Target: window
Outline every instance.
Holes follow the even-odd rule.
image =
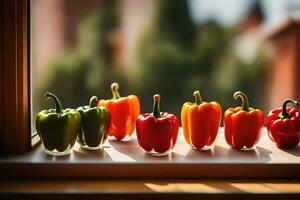
[[[142,112],[150,112],[152,108],[152,95],[159,92],[162,97],[162,110],[171,112],[179,116],[182,103],[188,101],[193,101],[193,90],[200,90],[204,100],[209,101],[215,100],[221,103],[223,110],[236,104],[231,97],[235,90],[244,90],[250,98],[251,106],[260,108],[266,111],[273,106],[279,106],[283,98],[296,96],[295,91],[289,88],[283,96],[279,90],[273,91],[268,88],[273,86],[269,79],[273,79],[266,71],[269,63],[273,58],[267,58],[267,50],[263,42],[264,35],[263,28],[274,15],[265,6],[269,7],[271,3],[253,1],[234,2],[239,6],[223,6],[230,1],[212,3],[208,1],[189,1],[161,2],[152,0],[148,1],[108,1],[94,0],[69,2],[65,0],[57,1],[45,1],[31,0],[31,32],[32,102],[33,107],[32,116],[33,128],[36,114],[40,110],[53,106],[51,102],[46,102],[42,95],[47,91],[51,91],[60,97],[64,107],[76,107],[87,104],[90,97],[95,94],[100,98],[111,98],[110,84],[115,81],[120,83],[120,91],[122,95],[135,94],[140,98],[142,105]]]

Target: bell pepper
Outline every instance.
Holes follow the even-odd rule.
[[[81,145],[82,149],[92,150],[100,148],[105,142],[107,138],[110,125],[110,113],[108,109],[104,107],[97,107],[98,99],[96,96],[91,97],[91,98],[88,106],[84,106],[77,108],[81,115],[81,126],[82,128],[78,135],[77,140]]]
[[[288,102],[289,103],[293,103],[298,107],[300,106],[300,102],[289,99],[288,99],[284,101],[282,108],[278,108],[271,111],[269,113],[266,118],[266,122],[267,126],[268,134],[271,140],[275,142],[278,147],[283,148],[291,148],[295,147],[299,144],[300,130],[300,109],[298,108],[287,107]]]
[[[138,116],[136,125],[137,139],[140,146],[148,153],[156,156],[165,155],[169,153],[172,149],[176,143],[179,127],[179,122],[178,118],[174,115],[166,112],[160,112],[160,95],[157,94],[153,96],[154,101],[153,112],[151,113],[145,113]]]
[[[251,148],[256,145],[260,137],[263,126],[264,117],[263,116],[263,111],[249,107],[249,102],[247,97],[245,93],[239,91],[234,93],[233,97],[236,101],[240,97],[242,101],[242,107],[230,108],[225,111],[224,120],[225,138],[227,143],[232,147],[238,149],[243,149],[244,147]]]
[[[109,109],[111,116],[111,121],[109,131],[109,136],[113,136],[114,138],[118,140],[122,140],[126,135],[131,136],[135,129],[136,124],[136,120],[140,112],[140,105],[138,97],[134,95],[130,95],[126,97],[121,97],[118,91],[119,87],[119,83],[112,83],[111,88],[113,98],[108,100],[101,99],[98,103],[98,106],[103,106]]]
[[[222,112],[221,106],[216,102],[203,102],[199,91],[195,91],[193,94],[195,98],[195,103],[187,102],[183,105],[181,112],[181,119],[184,136],[186,142],[196,149],[201,149],[206,148],[212,145],[216,138],[221,120]]]
[[[51,99],[55,101],[56,109],[43,110],[37,114],[36,119],[36,128],[38,134],[42,140],[46,150],[46,153],[57,156],[69,154],[71,151],[75,143],[78,132],[79,133],[81,125],[81,117],[79,112],[74,109],[64,109],[63,111],[60,101],[54,94],[48,92],[44,95],[46,99]]]

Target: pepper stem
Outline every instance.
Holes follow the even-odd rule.
[[[60,101],[57,96],[56,96],[53,94],[49,92],[46,92],[44,95],[44,96],[46,99],[46,100],[50,99],[50,98],[54,100],[56,108],[56,113],[60,113],[61,115],[62,111],[62,106]]]
[[[193,94],[195,98],[195,103],[196,105],[200,105],[202,103],[202,99],[199,91],[197,90],[196,92],[195,90]]]
[[[290,119],[291,117],[291,115],[287,112],[286,108],[287,110],[287,104],[292,103],[298,106],[296,107],[299,107],[300,106],[300,102],[298,101],[297,101],[290,99],[286,99],[283,104],[282,108],[282,112],[278,115],[280,119],[286,119],[286,118]]]
[[[239,97],[240,98],[242,99],[242,109],[243,111],[247,111],[248,113],[249,109],[249,102],[248,98],[246,94],[240,91],[238,91],[234,93],[233,97],[236,101]]]
[[[160,111],[160,96],[159,94],[155,94],[153,97],[154,102],[153,107],[153,116],[157,118],[161,118]]]
[[[98,99],[97,96],[92,96],[90,99],[89,103],[89,107],[91,108],[96,107],[98,103]]]
[[[119,99],[120,97],[120,95],[118,91],[119,87],[119,84],[115,82],[111,84],[111,89],[113,97],[113,99]]]

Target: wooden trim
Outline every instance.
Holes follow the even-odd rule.
[[[300,176],[298,172],[299,168],[299,164],[275,164],[271,165],[267,164],[225,164],[192,164],[188,163],[176,164],[172,163],[168,164],[164,163],[147,164],[129,163],[106,164],[90,163],[78,164],[44,163],[39,164],[29,163],[6,163],[8,164],[2,163],[0,166],[0,177],[6,179],[14,179],[42,178],[46,179],[53,178],[106,178],[110,179],[123,178],[189,178],[246,178],[250,179],[257,178],[269,179],[273,178],[286,179],[295,179],[299,180]]]
[[[294,91],[294,97],[300,100],[300,93],[299,89],[300,85],[300,81],[298,77],[299,77],[300,71],[300,58],[298,54],[299,54],[300,50],[300,26],[299,24],[298,29],[296,29],[295,37],[296,39],[296,44],[295,56],[294,54],[296,61],[295,59],[294,76],[294,86],[295,84]],[[300,22],[299,23],[300,25]]]
[[[3,111],[4,106],[3,104],[4,96],[3,91],[4,87],[3,83],[4,77],[3,70],[4,66],[3,53],[4,48],[3,43],[4,39],[3,30],[4,26],[3,28],[4,21],[3,14],[1,14],[2,13],[4,12],[4,5],[3,1],[0,1],[0,147],[0,151],[2,152],[4,144],[4,109]]]
[[[40,193],[36,193],[16,192],[18,193],[7,192],[0,196],[4,199],[20,199],[24,200],[29,199],[29,200],[36,199],[51,200],[56,199],[60,199],[69,200],[67,199],[76,200],[80,200],[84,199],[95,200],[101,199],[102,200],[109,200],[113,199],[118,200],[133,200],[131,199],[140,200],[138,199],[147,200],[164,200],[168,199],[177,200],[191,200],[208,199],[237,200],[241,200],[239,199],[248,200],[253,200],[251,199],[260,200],[264,200],[268,199],[277,200],[287,199],[291,200],[293,199],[298,200],[300,195],[298,193],[278,194],[258,193],[260,194],[252,193],[233,193],[229,194],[217,193],[179,193],[181,192],[175,193],[116,193],[112,192],[100,193],[95,192],[75,193],[72,190],[67,192],[61,193],[48,192]]]
[[[48,199],[52,200],[56,198],[61,199],[102,199],[100,200],[109,199],[131,199],[155,200],[162,199],[186,199],[190,200],[195,199],[244,199],[256,199],[300,199],[300,185],[299,181],[287,180],[240,180],[228,179],[222,180],[200,179],[165,179],[161,180],[153,179],[122,179],[112,180],[106,179],[102,180],[94,179],[57,179],[45,180],[41,179],[35,180],[8,180],[0,181],[0,198],[5,199]]]
[[[38,134],[35,134],[31,136],[31,150],[37,149],[39,146],[40,144],[41,146],[42,142]]]
[[[4,41],[3,42],[2,54],[3,70],[3,104],[3,130],[0,135],[3,139],[1,146],[2,151],[6,153],[11,153],[18,154],[27,152],[30,148],[30,103],[29,60],[29,0],[3,0],[3,11],[1,15],[4,21],[2,24]]]

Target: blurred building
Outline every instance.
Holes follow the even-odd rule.
[[[149,24],[153,14],[153,10],[155,1],[151,0],[124,0],[120,1],[121,5],[121,31],[120,31],[124,49],[123,59],[124,63],[128,68],[127,68],[125,73],[132,73],[138,65],[136,55],[137,57],[138,41],[141,34]]]
[[[64,0],[57,0],[45,1],[33,0],[31,4],[32,6],[32,14],[31,12],[33,30],[32,41],[32,54],[37,56],[32,57],[32,62],[35,67],[36,74],[41,74],[40,78],[49,71],[45,67],[51,60],[59,55],[61,50],[74,48],[77,43],[78,31],[76,31],[81,21],[90,14],[96,11],[103,4],[104,0],[88,0],[84,2],[81,0],[72,0],[72,2]],[[153,0],[145,0],[141,1],[137,0],[124,0],[120,2],[120,9],[121,13],[120,17],[121,21],[121,26],[111,38],[110,42],[116,51],[114,55],[119,62],[123,62],[130,68],[123,71],[130,73],[136,65],[136,57],[137,43],[139,38],[139,34],[143,31],[148,22],[150,21],[154,2]],[[38,77],[35,77],[37,82],[39,82]]]
[[[267,93],[269,94],[268,105],[270,108],[277,107],[281,105],[285,99],[289,98],[298,99],[300,98],[300,56],[300,21],[290,18],[280,24],[271,31],[267,36],[269,43],[269,51],[271,60],[270,62],[270,66],[268,66],[268,76],[266,80],[268,87]]]
[[[81,20],[99,7],[103,2],[103,0],[86,0],[84,4],[82,0],[74,0],[70,1],[62,0],[53,0],[49,1],[31,0],[31,28],[32,26],[31,35],[32,55],[39,55],[37,56],[32,56],[31,61],[34,68],[39,76],[35,76],[34,79],[38,83],[43,76],[49,72],[46,66],[50,61],[60,55],[61,51],[75,47],[77,38],[77,33],[76,29]]]
[[[239,31],[236,37],[234,38],[232,43],[233,43],[232,47],[234,52],[243,62],[247,63],[251,63],[257,56],[257,54],[259,50],[263,45],[264,35],[263,31],[264,21],[265,20],[261,6],[261,5],[262,4],[257,1],[249,8],[248,13],[244,18],[239,24],[238,27]]]
[[[299,80],[300,72],[300,21],[295,18],[286,16],[286,20],[281,20],[276,24],[269,27],[266,25],[266,21],[261,4],[258,0],[250,10],[248,15],[240,24],[240,31],[236,38],[233,41],[233,47],[235,54],[245,61],[250,61],[255,58],[255,54],[261,46],[267,47],[268,65],[265,66],[264,85],[256,89],[264,90],[263,97],[265,104],[265,110],[269,110],[281,106],[284,100],[288,98],[299,99],[300,97],[300,78]]]
[[[251,7],[250,5],[250,10],[249,8],[248,14],[245,18],[240,24],[240,29],[242,32],[246,32],[261,26],[263,23],[265,19],[263,12],[262,4],[257,1],[255,1]]]

